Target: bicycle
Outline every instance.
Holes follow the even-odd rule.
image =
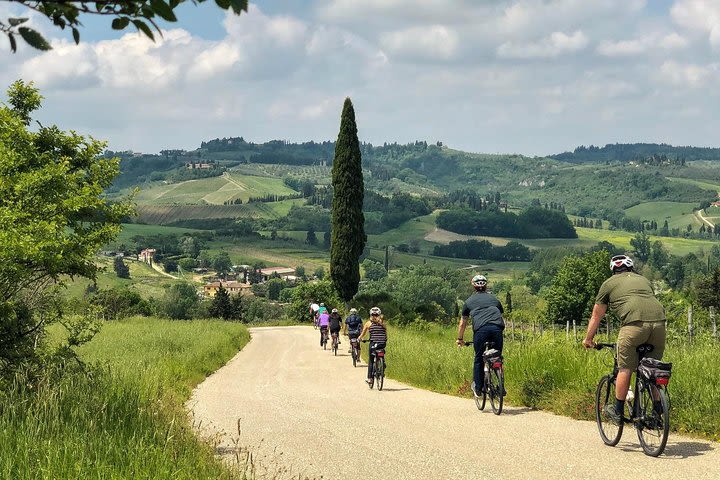
[[[338,333],[333,333],[332,336],[332,344],[331,348],[334,353],[335,357],[337,355],[339,340],[338,336],[339,337]]]
[[[351,349],[351,354],[354,368],[360,360],[360,348],[359,341],[357,337],[351,337],[350,339]]]
[[[494,342],[486,342],[483,354],[484,370],[484,386],[481,397],[475,393],[475,387],[473,384],[473,394],[477,408],[482,411],[485,407],[488,394],[489,392],[491,407],[494,414],[499,415],[502,413],[503,405],[503,400],[505,395],[503,358],[499,351],[493,348]],[[465,346],[470,346],[474,344],[473,342],[465,342]]]
[[[371,380],[369,384],[369,388],[372,389],[375,384],[379,392],[383,389],[386,363],[385,365],[385,348],[375,350],[375,358],[372,364],[372,371]],[[363,343],[369,342],[369,340],[363,340]],[[372,347],[370,347],[368,356],[372,350]]]
[[[615,403],[615,383],[619,369],[618,365],[616,344],[597,343],[594,348],[598,350],[605,348],[613,349],[614,363],[612,373],[601,378],[597,386],[595,402],[596,420],[601,438],[606,445],[613,446],[618,444],[623,433],[624,423],[633,424],[644,452],[648,456],[656,457],[662,454],[666,446],[670,429],[669,414],[669,394],[667,388],[671,372],[672,364],[658,361],[644,356],[653,350],[653,346],[649,344],[640,345],[636,350],[640,358],[640,362],[635,372],[635,382],[632,390],[628,392],[627,404],[628,418],[623,411],[620,425],[615,424],[605,412],[605,407]]]

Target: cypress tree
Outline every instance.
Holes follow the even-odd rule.
[[[347,303],[357,292],[360,279],[359,260],[366,242],[364,227],[363,201],[364,189],[360,148],[357,132],[354,109],[350,98],[345,98],[341,119],[340,129],[336,145],[332,171],[333,196],[332,201],[330,268],[330,274],[333,284],[343,300]]]

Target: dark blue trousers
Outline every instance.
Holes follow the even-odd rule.
[[[473,379],[479,393],[484,385],[484,369],[483,354],[485,350],[485,343],[490,342],[494,343],[493,347],[502,353],[503,345],[503,329],[495,325],[485,325],[474,331],[473,340],[475,355],[473,374]]]

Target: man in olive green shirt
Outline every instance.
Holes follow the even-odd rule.
[[[608,416],[618,423],[621,421],[624,404],[630,384],[632,373],[637,369],[639,360],[636,348],[640,345],[646,343],[653,345],[654,349],[647,356],[661,360],[664,351],[666,337],[664,308],[655,297],[651,283],[644,277],[633,272],[633,260],[623,254],[612,257],[610,265],[613,275],[602,284],[598,293],[583,344],[587,349],[596,346],[593,340],[601,320],[608,309],[617,315],[622,323],[617,342],[619,372],[616,381],[616,400],[614,411],[607,411]]]

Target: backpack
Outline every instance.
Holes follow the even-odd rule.
[[[646,357],[641,360],[638,369],[640,375],[650,382],[661,385],[667,385],[671,376],[672,363],[666,363],[656,359]]]

